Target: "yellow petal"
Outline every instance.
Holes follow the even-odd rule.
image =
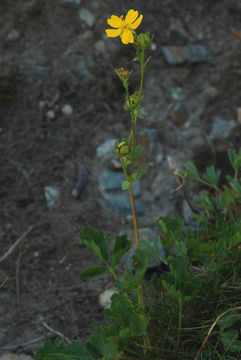
[[[113,15],[112,15],[110,19],[107,20],[107,23],[111,26],[115,28],[117,28],[121,27],[121,26],[123,22],[120,17]]]
[[[135,29],[139,26],[143,18],[143,15],[140,15],[138,19],[131,24],[130,23],[129,27],[134,30]]]
[[[122,43],[126,44],[130,43],[134,43],[134,37],[131,31],[126,29],[125,29],[122,34],[121,37]]]
[[[129,10],[125,18],[125,22],[126,24],[130,24],[134,22],[138,16],[138,11],[134,11],[132,8],[131,10]]]
[[[105,31],[107,35],[107,37],[116,37],[120,36],[121,32],[121,29],[109,29],[105,30]]]

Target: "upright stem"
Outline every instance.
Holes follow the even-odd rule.
[[[139,238],[138,228],[136,212],[134,199],[132,187],[130,188],[129,189],[129,194],[132,211],[133,217],[134,232],[135,236],[135,241],[136,247],[137,249],[140,245]]]
[[[142,91],[143,87],[144,75],[144,50],[142,50],[141,55],[141,62],[140,60],[141,66],[141,78],[140,83],[139,96],[141,100]]]

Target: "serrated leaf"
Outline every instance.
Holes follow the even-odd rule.
[[[65,351],[64,349],[62,360],[96,360],[96,358],[89,350],[85,344],[84,344],[79,340],[73,340],[72,342],[67,345],[66,346]]]
[[[109,271],[104,267],[102,266],[97,266],[88,269],[81,272],[79,276],[80,276],[80,280],[85,281],[89,279],[98,277],[103,275]]]
[[[199,175],[198,171],[195,165],[191,162],[187,162],[186,165],[185,165],[188,171],[188,177],[195,179],[199,179],[200,178]]]
[[[122,182],[122,191],[126,190],[132,187],[132,182],[130,182],[126,180]]]
[[[92,354],[95,354],[95,359],[103,358],[105,360],[110,360],[112,359],[120,353],[118,349],[118,340],[113,338],[106,339],[103,335],[101,330],[96,329],[87,344],[87,348],[91,351]]]
[[[140,248],[137,248],[136,253],[132,256],[133,262],[133,264],[135,268],[135,273],[138,275],[142,275],[143,277],[150,263],[151,255],[144,250]]]
[[[104,311],[106,316],[116,321],[119,326],[123,328],[130,327],[132,315],[135,311],[134,305],[132,303],[126,296],[119,294],[114,294],[111,300],[112,300],[110,309],[107,309]]]
[[[127,236],[125,235],[121,235],[123,236],[116,236],[113,250],[112,255],[112,267],[116,266],[119,262],[122,257],[131,247],[131,241],[127,239]]]
[[[86,227],[80,235],[81,238],[84,245],[88,248],[95,252],[100,259],[105,263],[109,263],[109,248],[110,240],[106,234],[102,231],[96,231],[92,228],[90,227]]]
[[[215,186],[219,185],[218,184],[221,173],[221,171],[220,170],[216,171],[214,167],[215,166],[209,166],[211,167],[207,167],[206,172],[203,176],[203,178]]]
[[[35,355],[35,360],[62,360],[63,358],[62,353],[63,355],[64,346],[61,342],[61,341],[58,340],[54,343],[49,340],[45,342],[43,347],[38,348],[37,352]]]
[[[129,293],[138,289],[143,281],[143,277],[142,274],[140,275],[133,274],[129,269],[126,269],[124,273],[117,279],[116,285],[119,291],[125,293]]]

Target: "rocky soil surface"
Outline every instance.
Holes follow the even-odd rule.
[[[122,15],[132,8],[145,15],[139,31],[148,31],[155,36],[150,52],[152,58],[147,67],[144,89],[143,117],[137,125],[137,141],[146,148],[140,164],[147,170],[135,190],[139,217],[139,226],[158,233],[155,223],[159,216],[179,213],[189,222],[190,211],[180,192],[174,191],[177,186],[176,181],[170,171],[170,164],[181,169],[188,160],[193,160],[201,172],[208,165],[213,164],[224,171],[228,171],[226,149],[240,147],[241,133],[241,4],[238,0],[199,1],[147,0],[125,0],[116,2],[109,0],[1,0],[0,9],[0,247],[1,280],[8,279],[0,291],[0,353],[12,352],[32,355],[46,339],[61,336],[63,340],[78,338],[86,340],[94,328],[104,322],[103,311],[98,302],[98,295],[113,284],[108,276],[82,284],[78,277],[79,272],[98,262],[93,254],[82,245],[78,235],[85,225],[106,231],[112,237],[121,230],[128,231],[133,226],[128,199],[119,189],[122,179],[118,162],[112,151],[112,142],[128,136],[130,125],[128,114],[123,110],[124,92],[113,70],[122,66],[134,71],[131,78],[133,90],[138,86],[139,68],[132,60],[135,54],[131,46],[125,46],[117,39],[108,39],[104,31],[107,26],[106,19],[113,14]],[[188,182],[186,189],[189,200],[199,188]],[[16,247],[10,248],[17,241]]]

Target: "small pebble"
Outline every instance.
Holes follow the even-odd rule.
[[[8,41],[15,41],[19,39],[20,38],[20,34],[18,30],[14,29],[8,33],[7,38]]]
[[[55,118],[55,112],[53,110],[49,110],[46,115],[49,120],[51,120]]]
[[[73,112],[73,107],[71,105],[67,104],[63,106],[62,109],[62,114],[66,116],[71,116]]]

